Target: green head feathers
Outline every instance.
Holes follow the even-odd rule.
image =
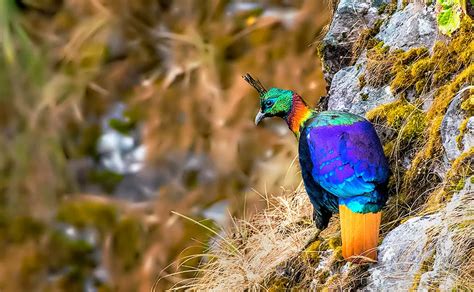
[[[271,88],[265,95],[260,98],[261,108],[261,112],[265,114],[267,117],[276,116],[284,117],[288,115],[291,110],[292,106],[293,98],[293,92],[289,90],[285,90],[277,88]]]
[[[260,96],[260,104],[261,108],[256,117],[255,122],[257,124],[263,119],[267,117],[279,116],[280,117],[286,117],[290,112],[292,107],[293,97],[293,92],[289,90],[285,90],[277,88],[272,88],[267,91],[259,81],[254,79],[249,73],[242,77],[251,85],[257,90]]]

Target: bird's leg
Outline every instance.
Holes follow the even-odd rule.
[[[320,231],[324,230],[328,226],[330,218],[331,218],[332,214],[329,210],[321,206],[317,205],[313,205],[313,220],[317,229],[321,230]]]

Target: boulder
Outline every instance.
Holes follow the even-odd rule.
[[[439,211],[430,215],[412,218],[389,232],[379,247],[378,263],[369,269],[369,273],[367,289],[375,291],[407,291],[416,286],[419,291],[426,291],[438,288],[442,291],[449,291],[456,288],[462,288],[463,271],[459,269],[463,261],[469,260],[465,255],[470,249],[474,227],[471,223],[474,219],[474,199],[472,195],[474,191],[474,185],[471,181],[472,177],[467,179],[463,189],[455,194],[447,205]]]
[[[378,14],[378,10],[381,5],[390,3],[390,1],[384,0],[371,1],[363,0],[341,0],[334,14],[333,19],[328,32],[322,42],[322,46],[321,50],[326,81],[330,84],[335,73],[341,69],[351,64],[352,60],[351,52],[353,43],[358,39],[361,29],[373,27],[375,22],[383,16]]]
[[[474,117],[467,117],[465,112],[461,108],[461,104],[467,94],[471,86],[461,89],[451,102],[443,119],[440,131],[446,158],[449,162],[453,160],[464,152],[474,147]],[[461,125],[465,119],[468,119],[467,123],[464,129],[460,140],[456,138],[460,135]]]
[[[424,4],[410,3],[403,9],[393,14],[387,23],[382,26],[379,33],[375,37],[383,42],[392,48],[397,48],[405,50],[417,47],[423,47],[432,48],[438,36],[438,31],[433,6],[425,6]]]
[[[350,66],[342,69],[335,74],[333,80],[329,93],[328,110],[335,110],[346,111],[364,116],[367,111],[380,105],[394,101],[396,99],[391,92],[389,86],[377,88],[367,85],[360,87],[359,81],[359,77],[364,74],[365,70],[365,62]]]

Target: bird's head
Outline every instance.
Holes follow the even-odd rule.
[[[267,91],[259,81],[254,79],[250,74],[245,74],[247,75],[243,76],[245,80],[257,90],[260,96],[260,109],[256,116],[255,120],[255,124],[257,124],[266,117],[270,117],[277,116],[285,119],[288,116],[292,109],[293,97],[293,92],[289,90],[285,90],[277,88],[271,88]]]

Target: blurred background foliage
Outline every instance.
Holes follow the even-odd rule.
[[[231,216],[249,216],[265,204],[263,198],[294,189],[300,182],[296,160],[297,151],[295,139],[282,121],[266,121],[263,127],[254,127],[253,120],[259,105],[257,95],[240,77],[247,72],[253,73],[267,85],[295,89],[314,106],[326,90],[314,44],[329,19],[329,7],[321,1],[283,1],[273,0],[253,2],[232,1],[98,0],[0,0],[0,291],[149,291],[155,282],[159,291],[196,275],[186,272],[188,266],[197,266],[199,259],[191,255],[204,252],[212,233],[170,211],[188,216],[215,230],[231,224]]]

